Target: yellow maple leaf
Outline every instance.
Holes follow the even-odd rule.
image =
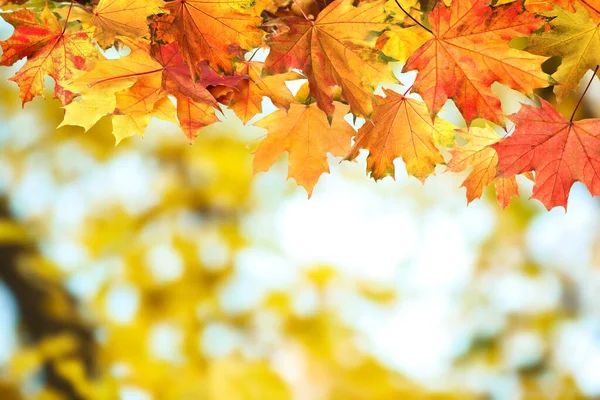
[[[453,156],[447,166],[449,171],[458,172],[471,168],[471,172],[461,185],[466,188],[468,203],[482,196],[483,190],[491,184],[495,184],[497,200],[504,209],[509,205],[512,197],[518,195],[518,187],[515,177],[505,178],[496,178],[497,172],[498,156],[496,151],[490,146],[503,138],[487,125],[483,127],[472,127],[468,129],[461,129],[457,131],[468,143],[450,151]]]
[[[94,35],[99,44],[103,47],[107,47],[112,45],[116,36],[126,36],[132,39],[136,39],[148,35],[149,31],[147,19],[150,15],[157,14],[163,12],[161,8],[164,4],[164,0],[100,0],[95,8],[89,24],[96,28]]]
[[[547,56],[561,56],[562,61],[553,77],[560,83],[553,88],[559,102],[570,93],[578,88],[580,80],[587,71],[596,67],[600,62],[600,27],[598,22],[594,21],[586,9],[579,4],[575,4],[576,13],[570,12],[560,7],[556,7],[553,11],[547,12],[542,15],[553,18],[549,23],[551,29],[538,34],[531,35],[526,50],[532,53]]]
[[[337,102],[331,124],[324,113],[313,103],[309,105],[293,103],[290,107],[289,111],[279,110],[258,121],[255,125],[267,129],[269,133],[259,145],[254,156],[253,169],[254,173],[266,171],[287,151],[289,155],[288,164],[288,177],[294,178],[298,184],[304,187],[310,196],[321,174],[330,172],[327,160],[327,153],[337,156],[344,156],[350,147],[350,139],[355,133],[351,126],[342,118],[348,113],[348,106]]]
[[[262,100],[264,96],[269,97],[275,106],[279,108],[289,109],[290,105],[295,98],[287,87],[284,82],[305,78],[297,72],[290,72],[279,74],[262,76],[263,63],[259,62],[246,62],[238,64],[238,72],[249,77],[239,82],[237,86],[237,91],[233,94],[233,98],[229,106],[244,123],[246,123],[257,114],[262,112]]]
[[[136,83],[140,72],[155,71],[161,72],[162,66],[151,58],[147,52],[139,50],[132,53],[128,56],[113,60],[102,60],[96,63],[93,69],[71,82],[64,84],[66,88],[80,94],[82,98],[65,107],[65,118],[59,127],[70,125],[81,126],[87,131],[102,117],[112,113],[117,106],[117,93],[130,87]]]

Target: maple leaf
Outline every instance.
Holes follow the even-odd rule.
[[[599,24],[591,18],[587,10],[575,3],[576,12],[572,13],[559,7],[550,12],[544,13],[545,16],[554,18],[549,22],[551,30],[532,35],[529,39],[526,50],[536,54],[551,56],[560,56],[562,61],[554,76],[560,83],[553,88],[559,103],[571,92],[578,89],[580,80],[586,72],[600,63],[600,31]]]
[[[198,64],[201,60],[206,60],[211,68],[219,71],[234,72],[233,60],[243,58],[243,50],[248,50],[261,44],[262,33],[258,28],[261,22],[261,18],[247,13],[240,12],[244,5],[250,6],[250,2],[245,0],[176,0],[166,4],[164,8],[171,14],[157,17],[152,25],[153,35],[158,42],[178,42],[184,59],[188,64],[195,79],[201,74]]]
[[[445,162],[436,145],[450,146],[454,144],[453,125],[438,117],[433,123],[424,103],[407,97],[388,89],[384,91],[386,98],[378,97],[372,118],[372,123],[367,122],[359,129],[354,145],[345,159],[352,160],[359,156],[359,149],[366,149],[370,153],[367,159],[367,170],[375,180],[381,179],[386,176],[395,176],[394,160],[401,156],[404,162],[408,173],[423,181],[433,172],[436,165]]]
[[[20,88],[20,95],[23,105],[37,96],[44,96],[44,78],[47,74],[55,80],[55,97],[64,105],[70,103],[75,95],[62,87],[59,82],[73,78],[79,71],[84,69],[86,61],[94,59],[97,55],[97,51],[90,41],[90,34],[87,30],[71,31],[64,28],[50,9],[46,6],[39,14],[23,9],[8,13],[3,13],[1,17],[15,28],[13,35],[7,40],[0,43],[3,53],[0,59],[0,65],[10,66],[26,56],[27,60],[23,66],[10,80],[16,82]]]
[[[6,6],[15,5],[21,5],[29,1],[30,0],[0,0],[0,8],[9,8]]]
[[[238,90],[234,92],[229,106],[244,123],[246,123],[257,114],[262,112],[262,100],[264,96],[269,97],[275,106],[279,108],[289,109],[290,105],[295,98],[285,84],[286,81],[297,80],[305,77],[295,72],[290,72],[268,76],[262,76],[263,67],[263,63],[250,61],[239,64],[237,70],[241,75],[248,76],[248,78],[239,82],[237,86]]]
[[[253,168],[254,173],[268,171],[286,150],[289,154],[288,163],[288,178],[294,178],[298,184],[304,187],[310,197],[314,187],[322,173],[330,173],[327,159],[327,153],[337,156],[344,156],[351,146],[351,137],[356,133],[344,119],[344,115],[348,113],[349,107],[341,103],[336,104],[333,118],[330,124],[324,113],[313,103],[308,105],[295,103],[290,105],[289,112],[280,110],[268,115],[253,125],[269,130],[266,138],[259,144],[254,155]]]
[[[162,74],[154,72],[144,75],[140,75],[132,86],[116,93],[116,106],[112,113],[113,133],[118,143],[125,138],[132,136],[136,134],[143,135],[152,117],[155,116],[164,119],[168,121],[175,122],[175,108],[167,97],[167,93],[163,91],[162,82]]]
[[[516,124],[514,134],[491,146],[499,153],[498,171],[499,177],[508,177],[528,171],[535,171],[536,180],[532,197],[541,201],[548,210],[556,206],[567,207],[568,195],[573,184],[578,180],[586,185],[592,195],[596,196],[600,195],[600,119],[589,119],[573,122],[565,118],[547,101],[541,99],[541,108],[524,104],[518,112],[507,117]]]
[[[214,105],[209,102],[197,102],[185,96],[176,96],[177,100],[177,115],[179,123],[184,133],[189,140],[192,141],[197,137],[199,131],[206,126],[218,121],[218,119],[214,111]]]
[[[447,166],[447,171],[460,172],[471,167],[471,171],[461,186],[466,188],[468,203],[481,197],[483,190],[491,184],[495,185],[497,200],[504,209],[509,205],[512,197],[519,194],[515,176],[504,178],[496,176],[497,172],[498,156],[497,152],[490,146],[498,142],[503,138],[487,124],[485,127],[471,127],[467,129],[456,130],[468,143],[457,148],[450,150],[452,157]]]
[[[393,58],[398,61],[404,62],[421,46],[431,37],[422,27],[416,25],[400,29],[393,29],[385,32],[378,38],[376,46],[379,49],[388,56]]]
[[[349,103],[351,112],[358,116],[369,117],[372,111],[373,91],[376,85],[381,82],[396,82],[391,69],[378,49],[375,48],[374,38],[369,41],[369,37],[374,32],[382,32],[389,28],[388,15],[385,11],[385,0],[362,3],[356,8],[351,0],[336,0],[320,12],[316,21],[294,16],[280,18],[269,23],[283,32],[274,34],[269,37],[270,52],[265,62],[265,70],[270,73],[282,73],[297,67],[308,77],[311,95],[315,98],[318,105],[331,118],[334,108],[333,98],[334,86],[338,85],[342,90],[342,97]]]
[[[151,106],[144,109],[135,107],[135,105],[127,100],[135,100],[135,97],[125,93],[117,97],[117,107],[112,114],[111,118],[113,129],[112,133],[116,140],[116,145],[120,143],[123,139],[133,136],[137,134],[143,137],[145,131],[153,117],[161,119],[168,122],[177,123],[175,118],[176,110],[174,105],[168,97],[159,97]],[[189,137],[188,132],[183,132]],[[123,98],[127,99],[123,102]]]
[[[600,20],[600,0],[525,0],[525,5],[528,10],[535,12],[552,11],[557,5],[571,12],[576,12],[576,4],[580,5],[587,9],[593,19]],[[516,0],[501,0],[495,4],[505,4]]]
[[[66,88],[81,95],[81,100],[73,102],[65,107],[65,116],[63,122],[58,126],[71,125],[81,126],[87,131],[102,117],[113,112],[116,107],[116,93],[132,86],[137,80],[139,71],[161,71],[161,65],[151,58],[148,53],[142,50],[133,51],[129,56],[113,60],[99,60],[91,70],[72,81],[63,83]]]
[[[102,116],[113,115],[113,133],[118,141],[137,133],[142,135],[152,116],[171,121],[175,109],[165,101],[168,95],[173,95],[179,100],[177,111],[179,117],[186,122],[180,124],[185,134],[190,140],[196,137],[200,128],[215,121],[213,107],[219,107],[217,102],[205,85],[220,84],[235,86],[243,77],[239,75],[221,78],[205,67],[200,69],[205,74],[205,78],[196,83],[192,79],[189,69],[179,52],[177,42],[168,45],[149,48],[142,46],[128,56],[113,60],[105,60],[98,62],[94,69],[78,78],[66,87],[81,93],[82,99],[66,107],[65,119],[61,125],[78,125],[88,129],[96,123]],[[190,113],[191,105],[196,109],[203,109],[205,113]],[[191,114],[195,119],[193,124],[189,122]]]
[[[558,5],[562,7],[571,11],[574,11],[574,4],[576,0],[525,0],[524,4],[527,9],[534,12],[547,11],[554,9],[554,5]],[[499,0],[494,4],[501,5],[510,3],[516,0]]]
[[[580,5],[587,9],[592,19],[600,23],[600,0],[552,0],[554,2],[570,11],[577,11],[576,5]],[[564,2],[568,2],[568,5],[566,6],[563,5]]]
[[[105,48],[112,45],[116,36],[126,36],[130,38],[135,39],[148,35],[149,31],[147,19],[148,16],[162,12],[161,8],[164,4],[163,0],[100,0],[93,13],[90,21],[90,25],[95,27],[94,37],[101,46]]]
[[[484,118],[503,126],[504,119],[500,101],[490,88],[495,81],[528,95],[536,88],[548,86],[550,77],[542,71],[540,65],[546,58],[508,47],[508,43],[513,37],[525,36],[544,25],[544,19],[524,10],[522,2],[516,2],[492,8],[489,0],[454,0],[448,8],[440,1],[429,15],[433,37],[414,53],[408,60],[403,69],[404,73],[413,70],[418,71],[413,90],[421,95],[428,107],[432,117],[436,116],[448,98],[452,98],[468,124],[475,118]]]
[[[404,63],[410,56],[430,38],[430,34],[426,28],[416,23],[422,14],[420,9],[422,4],[417,0],[396,0],[386,2],[386,11],[401,21],[399,25],[394,24],[390,24],[389,29],[383,32],[376,41],[376,47],[388,56],[393,58],[397,61]],[[408,14],[403,14],[395,15],[393,10],[399,7]]]

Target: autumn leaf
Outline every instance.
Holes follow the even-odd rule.
[[[448,8],[440,1],[429,15],[433,37],[414,53],[405,64],[403,72],[418,70],[413,90],[421,95],[428,107],[432,117],[436,116],[448,98],[452,98],[468,124],[475,118],[485,118],[502,126],[504,119],[499,98],[491,91],[491,84],[498,82],[528,95],[536,88],[548,86],[550,78],[539,68],[545,58],[508,47],[508,42],[515,37],[526,36],[544,24],[544,19],[524,10],[522,2],[516,2],[492,8],[489,0],[454,0]]]
[[[510,177],[528,171],[535,171],[536,180],[532,197],[541,201],[548,210],[557,206],[567,207],[568,195],[573,184],[578,180],[586,185],[592,195],[596,196],[600,195],[600,119],[589,119],[573,122],[564,117],[547,101],[541,99],[541,108],[524,104],[518,112],[507,117],[516,124],[514,134],[491,146],[499,153],[498,171],[499,177]]]
[[[0,65],[10,66],[26,56],[27,60],[21,69],[10,79],[18,84],[20,88],[20,95],[23,105],[35,97],[44,95],[44,78],[47,74],[55,80],[55,97],[64,105],[69,104],[75,95],[62,87],[59,83],[73,78],[79,71],[83,70],[88,60],[92,60],[97,56],[97,51],[90,41],[90,33],[85,30],[73,31],[64,28],[47,6],[39,14],[23,9],[1,14],[2,18],[16,29],[13,34],[8,40],[0,42],[3,52],[0,61]]]
[[[65,87],[80,94],[82,98],[65,107],[66,115],[60,126],[69,125],[82,126],[87,132],[101,117],[113,113],[117,105],[117,93],[130,87],[136,83],[140,73],[161,75],[162,67],[159,63],[152,59],[147,52],[140,50],[132,53],[128,56],[113,60],[102,60],[97,62],[93,69],[70,82],[64,83]]]
[[[428,32],[418,25],[415,25],[400,29],[395,29],[384,32],[377,40],[377,48],[382,50],[382,52],[400,62],[404,62],[421,46],[430,38]]]
[[[562,7],[571,11],[574,11],[574,3],[579,0],[525,0],[524,4],[527,9],[532,12],[549,11],[553,9],[556,4]],[[496,5],[501,5],[510,3],[516,0],[500,0],[496,2]]]
[[[399,62],[403,63],[421,46],[430,38],[429,32],[415,22],[412,18],[419,20],[421,13],[419,0],[397,0],[395,1],[388,1],[386,5],[388,13],[392,14],[391,10],[400,6],[412,16],[410,17],[401,13],[393,15],[400,21],[399,26],[395,24],[390,26],[377,40],[376,47],[388,56],[393,58]]]
[[[436,145],[452,146],[454,142],[453,125],[438,117],[433,123],[427,111],[427,107],[422,102],[407,97],[390,90],[385,90],[385,98],[379,97],[375,106],[371,122],[367,122],[360,128],[353,147],[345,158],[351,160],[355,159],[359,154],[360,149],[366,149],[370,153],[367,159],[367,170],[375,180],[381,179],[386,176],[395,177],[394,159],[401,157],[405,163],[408,174],[414,176],[423,182],[433,172],[436,165],[445,162]]]
[[[177,100],[177,114],[178,120],[183,131],[186,136],[191,142],[197,137],[199,131],[206,126],[218,121],[218,119],[215,113],[214,105],[207,101],[201,102],[197,102],[185,96],[176,96]]]
[[[553,76],[559,81],[559,85],[553,87],[559,103],[571,92],[578,89],[581,78],[588,70],[593,69],[600,63],[600,29],[598,23],[591,18],[587,10],[578,4],[574,4],[577,12],[573,13],[559,7],[550,12],[544,13],[545,16],[553,18],[549,23],[551,29],[531,36],[528,42],[527,51],[537,54],[548,56],[561,56],[562,62]]]
[[[163,12],[161,8],[164,4],[163,0],[100,0],[94,11],[89,24],[95,28],[94,37],[102,47],[106,48],[112,45],[116,36],[126,36],[132,39],[135,39],[149,35],[149,31],[147,19],[150,15],[157,14]]]
[[[338,85],[342,90],[342,97],[349,103],[351,112],[357,116],[368,117],[372,113],[373,90],[380,82],[396,82],[391,69],[380,51],[375,48],[375,38],[369,41],[369,37],[374,32],[382,32],[389,27],[384,0],[362,3],[356,8],[351,0],[336,0],[320,12],[316,21],[294,16],[281,18],[270,22],[269,26],[277,31],[269,37],[270,52],[265,62],[265,70],[270,73],[282,73],[297,67],[308,77],[311,95],[316,99],[317,104],[331,118],[334,109],[333,96],[334,86]]]
[[[158,46],[153,46],[150,52],[154,60],[158,61],[160,65],[160,71],[162,75],[162,86],[164,91],[173,95],[183,95],[193,99],[195,102],[214,102],[214,99],[206,89],[207,86],[215,86],[222,85],[230,87],[234,87],[242,80],[247,78],[243,75],[238,73],[227,76],[222,76],[217,74],[203,62],[197,64],[196,69],[199,73],[199,81],[195,82],[192,78],[188,66],[185,62],[180,51],[178,44],[175,42],[168,45]]]
[[[600,0],[552,0],[570,11],[577,11],[576,5],[582,6],[587,9],[592,19],[596,21],[596,22],[600,22]],[[566,6],[563,6],[564,1],[570,3]]]
[[[6,5],[15,4],[19,5],[22,4],[26,3],[28,0],[0,0],[0,7],[2,7]]]
[[[584,1],[576,0],[525,0],[525,7],[529,10],[535,12],[552,11],[557,5],[571,12],[576,12],[576,4],[587,9],[593,19],[600,20],[600,0],[582,0]],[[509,3],[516,0],[501,0],[496,3],[497,5]]]
[[[289,111],[279,110],[260,120],[254,125],[269,130],[266,138],[259,144],[254,155],[253,169],[254,173],[268,171],[286,150],[289,154],[288,163],[288,178],[294,178],[298,184],[304,187],[310,197],[314,187],[322,173],[329,173],[329,166],[327,160],[327,153],[337,156],[344,156],[351,146],[351,137],[356,133],[343,117],[348,113],[349,107],[341,103],[336,103],[333,119],[330,124],[325,114],[313,103],[308,105],[295,103],[290,106]]]
[[[491,184],[495,185],[497,201],[504,208],[508,207],[513,196],[518,196],[518,187],[515,177],[501,178],[496,178],[498,159],[497,152],[491,146],[502,139],[491,126],[487,125],[483,127],[471,127],[467,129],[461,129],[456,131],[468,142],[464,145],[450,150],[452,158],[447,165],[447,171],[460,172],[470,168],[471,171],[461,186],[466,188],[468,203],[481,197],[483,190]]]
[[[286,81],[296,80],[305,78],[301,74],[294,72],[263,76],[263,63],[251,61],[238,64],[237,70],[240,74],[248,77],[248,79],[241,80],[237,85],[237,90],[233,92],[230,107],[243,122],[246,123],[257,114],[262,112],[262,100],[264,96],[269,97],[275,106],[287,110],[295,98],[285,84]]]
[[[152,73],[139,76],[134,84],[128,88],[116,93],[116,108],[112,111],[113,135],[115,136],[117,145],[122,140],[137,134],[142,136],[150,122],[151,118],[154,116],[168,121],[175,122],[175,108],[168,98],[166,97],[167,93],[162,90],[162,77],[160,73]]]
[[[28,7],[32,7],[36,6],[40,9],[44,7],[48,3],[47,0],[0,0],[0,8],[4,10],[10,10],[19,9],[21,5],[27,4]]]
[[[157,18],[152,25],[155,39],[160,42],[178,42],[183,58],[190,67],[193,77],[197,78],[201,73],[198,67],[200,61],[206,60],[210,67],[218,71],[234,72],[233,60],[243,58],[243,50],[248,50],[260,46],[262,34],[258,28],[261,22],[261,18],[247,13],[240,12],[244,5],[251,6],[251,2],[244,0],[176,0],[166,4],[164,8],[171,13]]]
[[[113,133],[118,141],[135,134],[143,134],[152,116],[171,121],[176,109],[165,100],[170,94],[178,98],[182,104],[177,109],[178,115],[187,122],[181,124],[184,133],[190,140],[197,136],[198,130],[216,120],[212,107],[218,107],[218,103],[205,86],[221,84],[234,86],[244,77],[240,75],[220,77],[205,67],[199,67],[206,78],[197,83],[193,81],[188,68],[179,52],[177,43],[163,46],[158,46],[144,50],[143,46],[128,56],[117,59],[98,62],[94,69],[75,80],[68,87],[81,93],[82,99],[67,106],[65,119],[62,125],[78,125],[88,129],[96,123],[102,116],[113,115]],[[189,114],[188,103],[205,111],[204,114],[198,113]],[[191,114],[197,118],[193,123],[188,122]]]

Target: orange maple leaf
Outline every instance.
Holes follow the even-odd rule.
[[[261,45],[262,32],[258,28],[262,19],[249,13],[241,12],[245,5],[251,7],[251,2],[244,0],[176,0],[166,4],[164,8],[171,13],[156,18],[152,25],[154,39],[160,42],[178,42],[184,59],[189,65],[194,78],[200,77],[201,72],[198,67],[199,62],[205,60],[210,67],[218,71],[231,72],[235,70],[233,61],[237,59],[243,59],[244,51]]]
[[[593,20],[600,22],[600,0],[555,0],[553,1],[561,5],[562,2],[568,1],[570,6],[564,7],[570,11],[576,11],[575,3],[578,3],[584,6],[588,11]]]
[[[206,126],[218,121],[215,111],[216,106],[207,101],[205,102],[197,102],[187,97],[183,96],[177,95],[177,115],[179,123],[184,133],[189,140],[192,141],[197,137],[199,131]]]
[[[2,14],[2,18],[16,29],[13,34],[8,40],[0,42],[3,52],[0,61],[0,65],[10,66],[21,59],[27,57],[25,64],[10,80],[16,82],[20,88],[20,95],[23,105],[35,97],[44,95],[44,77],[47,75],[55,79],[55,97],[64,105],[69,104],[76,94],[64,89],[59,83],[73,78],[79,70],[83,70],[87,61],[96,57],[97,51],[91,42],[90,34],[87,30],[74,31],[68,30],[62,26],[51,10],[46,6],[43,11],[37,14],[25,9]]]
[[[284,17],[269,23],[270,27],[280,28],[269,37],[270,52],[265,62],[266,71],[272,73],[281,73],[295,68],[300,69],[308,77],[311,96],[315,98],[319,107],[331,118],[334,108],[333,102],[334,88],[337,84],[342,90],[342,97],[349,103],[351,112],[358,116],[369,117],[372,111],[373,91],[378,83],[396,81],[381,52],[375,48],[376,37],[372,35],[374,31],[381,32],[389,28],[389,15],[385,11],[385,0],[362,3],[356,8],[351,0],[336,0],[319,13],[316,21],[294,16]],[[373,40],[368,39],[370,34]]]
[[[249,78],[238,82],[237,90],[232,93],[232,98],[229,106],[244,123],[246,123],[257,114],[262,112],[262,100],[264,96],[269,97],[276,107],[285,109],[289,109],[290,105],[294,100],[294,96],[286,86],[284,82],[304,78],[301,74],[291,71],[287,73],[263,76],[263,63],[259,62],[251,61],[238,64],[237,72]]]
[[[267,116],[253,125],[269,130],[267,136],[258,146],[254,155],[253,169],[254,173],[268,171],[286,150],[289,154],[288,163],[288,178],[294,178],[298,184],[304,187],[310,197],[314,187],[322,173],[329,173],[329,166],[327,160],[327,153],[337,156],[344,156],[351,146],[351,137],[356,133],[353,129],[343,118],[348,112],[348,106],[337,102],[331,124],[327,120],[326,115],[313,103],[309,105],[295,103],[290,106],[289,111],[279,110]]]
[[[509,177],[528,171],[535,171],[536,179],[532,197],[541,201],[548,210],[556,206],[567,207],[568,195],[573,184],[578,180],[586,185],[592,195],[596,196],[600,195],[600,119],[589,119],[573,122],[565,118],[547,101],[541,99],[541,108],[524,104],[518,112],[507,117],[516,124],[514,134],[491,146],[498,152],[498,176]]]
[[[359,154],[360,149],[367,149],[370,153],[367,159],[367,170],[375,180],[381,179],[386,176],[395,177],[395,171],[394,160],[399,157],[403,158],[408,173],[423,181],[433,172],[436,165],[445,162],[436,145],[452,146],[454,142],[453,125],[438,117],[434,123],[428,113],[427,108],[422,102],[406,97],[391,90],[385,90],[385,98],[379,97],[373,113],[372,123],[368,121],[360,128],[354,145],[346,157],[349,161],[355,159]]]
[[[447,165],[448,171],[459,172],[471,168],[471,171],[461,186],[466,188],[467,199],[468,203],[482,196],[483,190],[491,184],[495,185],[497,201],[504,208],[508,207],[512,197],[519,195],[517,182],[515,176],[504,178],[496,177],[498,160],[497,152],[490,146],[500,141],[502,137],[496,133],[492,127],[487,125],[483,127],[471,127],[467,129],[456,130],[467,142],[466,144],[451,150],[452,158]]]
[[[548,86],[551,78],[541,70],[540,64],[547,58],[510,48],[507,43],[514,37],[525,36],[544,25],[544,19],[525,10],[522,3],[518,1],[497,7],[490,7],[490,0],[454,0],[448,8],[441,0],[429,15],[433,37],[414,53],[405,64],[403,72],[418,70],[413,90],[422,96],[429,109],[431,116],[435,117],[449,97],[452,98],[467,123],[478,117],[503,125],[504,118],[499,98],[491,91],[491,85],[496,81],[528,95],[536,88]]]

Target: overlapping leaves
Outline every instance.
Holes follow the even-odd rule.
[[[284,152],[289,153],[289,175],[310,193],[322,173],[329,172],[327,154],[353,160],[367,149],[367,170],[375,180],[394,175],[397,158],[405,162],[407,173],[423,181],[448,160],[447,170],[455,172],[470,171],[465,181],[468,201],[480,197],[487,186],[494,183],[500,204],[505,207],[518,192],[514,175],[522,173],[535,180],[534,195],[547,207],[566,206],[569,189],[574,181],[584,182],[593,194],[598,194],[596,171],[599,128],[596,122],[570,122],[544,101],[541,109],[529,105],[508,118],[516,124],[515,134],[503,139],[491,127],[474,121],[481,118],[502,128],[506,124],[500,101],[492,85],[499,83],[531,97],[534,89],[553,85],[558,102],[577,89],[584,73],[598,66],[600,6],[596,0],[447,0],[441,1],[393,0],[148,0],[116,0],[49,2],[20,1],[0,2],[0,6],[9,10],[0,16],[15,29],[11,37],[1,43],[3,52],[0,64],[9,66],[26,57],[25,63],[12,79],[20,86],[23,104],[44,93],[45,76],[55,79],[54,94],[65,107],[64,125],[77,125],[89,130],[100,118],[110,118],[117,141],[136,134],[142,135],[153,117],[179,124],[190,141],[200,135],[203,127],[219,121],[220,112],[227,106],[243,121],[266,129],[268,133],[256,149],[254,171],[267,171]],[[404,63],[403,72],[417,71],[412,89],[402,95],[390,89],[377,96],[379,84],[399,82],[392,72],[393,62]],[[454,126],[437,116],[448,101],[453,101],[468,126],[455,132],[466,143],[454,149]],[[562,62],[552,77],[544,72],[541,65],[552,56]],[[367,120],[357,133],[350,125],[348,114]],[[261,119],[266,98],[278,110]],[[296,96],[290,82],[305,78],[307,82]],[[527,37],[527,46],[517,48],[512,40]],[[121,52],[117,58],[103,54],[112,47]]]

